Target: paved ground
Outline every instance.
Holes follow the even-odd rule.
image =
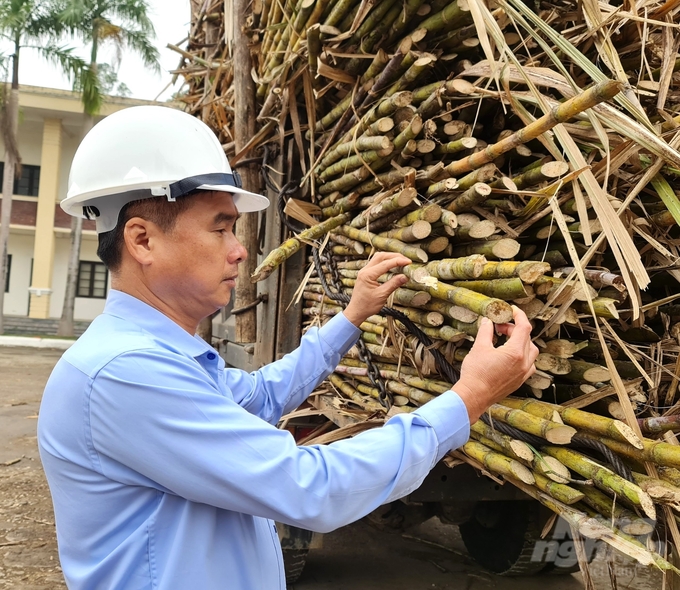
[[[58,563],[51,502],[37,453],[35,431],[41,392],[52,368],[62,353],[54,350],[0,347],[0,590],[60,590],[65,588]],[[456,527],[441,525],[435,518],[409,532],[409,537],[377,531],[362,521],[325,536],[323,548],[310,552],[306,569],[293,590],[425,590],[484,590],[488,588],[503,590],[577,590],[583,587],[579,575],[554,577],[548,576],[509,579],[492,576],[475,565],[466,554]],[[658,590],[662,586],[660,576],[619,559],[617,569],[620,589]],[[599,558],[592,567],[596,590],[611,588],[605,563]]]

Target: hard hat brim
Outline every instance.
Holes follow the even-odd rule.
[[[206,184],[198,187],[198,190],[226,192],[232,194],[234,203],[239,213],[257,212],[266,209],[270,204],[269,199],[265,196],[250,192],[244,189],[230,185],[210,185]]]

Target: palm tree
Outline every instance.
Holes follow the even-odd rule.
[[[61,0],[63,8],[62,20],[72,33],[80,38],[90,46],[90,60],[88,71],[76,82],[75,89],[80,90],[85,113],[83,136],[88,133],[94,123],[94,117],[99,111],[103,98],[102,90],[104,81],[97,61],[99,48],[103,43],[112,42],[120,55],[123,49],[131,50],[139,55],[146,66],[156,71],[160,70],[158,49],[150,42],[155,36],[153,25],[148,15],[149,7],[146,0]],[[67,275],[67,282],[63,308],[58,331],[59,335],[72,336],[74,331],[74,310],[82,231],[82,218],[73,217],[71,228],[71,247]]]
[[[57,8],[52,0],[0,0],[0,36],[11,42],[13,47],[11,58],[11,82],[8,90],[7,83],[3,84],[3,98],[1,106],[0,131],[5,143],[5,157],[2,184],[2,202],[0,220],[0,335],[4,330],[3,307],[7,268],[7,249],[15,173],[20,170],[21,160],[17,142],[20,51],[28,49],[39,52],[47,61],[55,65],[71,79],[83,78],[86,62],[72,54],[72,50],[57,44],[65,29],[60,20]]]

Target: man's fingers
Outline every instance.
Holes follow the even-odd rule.
[[[494,329],[494,324],[487,318],[482,318],[475,341],[472,348],[478,347],[476,348],[487,346],[493,347]]]
[[[406,265],[411,264],[411,260],[404,256],[399,254],[391,254],[389,258],[382,257],[379,261],[376,256],[364,267],[363,272],[369,280],[375,280],[393,268]]]
[[[530,333],[532,329],[532,326],[528,318],[525,313],[518,307],[513,305],[512,308],[513,312],[514,324],[523,331]]]
[[[527,343],[530,342],[532,327],[525,313],[514,305],[513,308],[514,320],[515,322],[513,328],[509,331],[507,344],[512,347],[516,346],[524,350],[526,350]]]
[[[507,323],[505,324],[496,324],[495,329],[497,333],[509,337],[511,336],[515,326],[512,324]]]
[[[399,275],[394,277],[393,277],[388,281],[381,285],[380,288],[376,290],[378,297],[383,297],[386,299],[398,288],[404,285],[409,279],[404,275]]]

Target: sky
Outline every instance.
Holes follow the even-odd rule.
[[[155,43],[160,53],[161,73],[157,74],[147,69],[136,55],[128,52],[123,53],[118,72],[119,80],[127,85],[133,98],[153,100],[162,92],[161,100],[167,99],[181,87],[181,76],[176,86],[163,92],[164,88],[171,82],[172,75],[167,72],[177,68],[181,56],[166,47],[168,43],[177,44],[188,35],[190,19],[189,0],[148,0],[151,10],[150,15],[155,27],[156,35]],[[20,65],[20,83],[31,85],[70,90],[72,87],[69,81],[58,73],[57,69],[40,58],[36,51],[22,49]],[[98,62],[112,62],[115,58],[115,52],[107,45],[100,50]],[[65,43],[75,48],[78,55],[87,59],[90,51],[78,41],[73,39]],[[11,52],[10,47],[0,45],[0,50]]]

